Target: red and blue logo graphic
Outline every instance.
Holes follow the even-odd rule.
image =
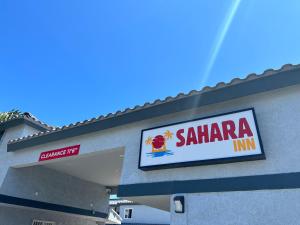
[[[151,153],[147,153],[148,156],[155,157],[160,157],[169,155],[173,155],[172,151],[168,150],[167,147],[167,141],[173,138],[173,133],[168,130],[162,135],[156,135],[154,138],[150,137],[149,136],[145,142],[147,145],[151,145],[152,146],[152,150]]]

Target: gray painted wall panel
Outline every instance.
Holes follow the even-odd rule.
[[[56,172],[56,171],[39,166],[40,167],[32,167],[16,169],[10,168],[2,186],[0,190],[0,193],[11,196],[58,204],[76,207],[90,210],[92,209],[90,205],[92,202],[94,210],[108,213],[108,199],[109,197],[106,193],[105,187],[101,185],[89,182],[64,174]]]

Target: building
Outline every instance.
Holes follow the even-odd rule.
[[[130,225],[170,225],[170,213],[166,211],[151,207],[143,205],[138,204],[132,201],[125,200],[119,199],[114,199],[110,200],[110,205],[112,213],[113,214],[117,213],[118,216],[119,214],[119,223],[117,224]],[[110,222],[106,223],[109,224],[113,224]]]
[[[107,220],[109,209],[109,195],[116,193],[122,198],[170,212],[172,225],[240,224],[238,225],[255,224],[299,224],[300,213],[300,162],[299,140],[300,126],[300,66],[286,65],[278,70],[268,70],[260,75],[251,74],[244,79],[234,79],[228,83],[220,83],[213,87],[206,87],[201,90],[168,98],[85,121],[61,127],[50,127],[32,117],[25,115],[0,123],[1,138],[0,151],[0,224],[11,225],[53,225],[63,225],[104,224]]]

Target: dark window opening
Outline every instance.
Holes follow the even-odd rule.
[[[133,218],[132,217],[132,213],[133,209],[131,208],[126,208],[124,211],[124,218],[127,219]]]

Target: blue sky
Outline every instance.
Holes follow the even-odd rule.
[[[269,68],[277,68],[286,63],[300,64],[300,2],[296,0],[255,0],[227,1],[221,0],[147,0],[124,0],[120,1],[110,0],[90,0],[86,1],[70,0],[25,0],[0,0],[0,62],[1,92],[0,111],[6,111],[15,108],[32,113],[49,124],[62,125],[82,120],[169,96],[173,96],[180,92],[187,92],[193,89],[200,89],[204,85],[213,85],[221,81],[227,82],[236,77],[243,77],[252,72],[260,73]]]

